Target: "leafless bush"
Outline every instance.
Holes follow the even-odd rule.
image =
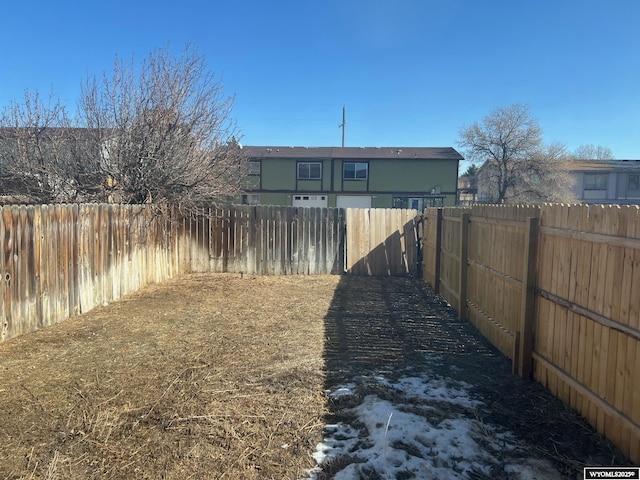
[[[157,49],[138,65],[134,59],[127,62],[116,56],[112,73],[87,78],[82,86],[77,118],[71,121],[64,106],[52,96],[47,103],[37,94],[26,93],[24,103],[12,103],[1,116],[0,160],[3,164],[0,186],[1,194],[27,194],[35,203],[93,201],[156,205],[162,207],[179,205],[186,212],[204,204],[223,202],[241,193],[248,166],[238,142],[238,131],[231,117],[233,98],[224,95],[222,85],[207,68],[204,58],[188,45],[180,56],[173,56],[169,50]]]

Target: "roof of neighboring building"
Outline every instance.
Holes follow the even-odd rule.
[[[579,160],[571,160],[563,164],[566,169],[573,172],[586,172],[609,171],[615,170],[620,171],[628,170],[633,171],[640,170],[640,160],[617,159],[609,160],[600,160],[583,159]],[[478,169],[479,173],[481,173],[490,166],[492,162],[491,160],[487,160]]]
[[[251,158],[292,158],[309,159],[313,158],[320,159],[334,158],[345,159],[422,159],[445,160],[463,160],[462,156],[452,147],[308,147],[296,146],[292,147],[286,146],[243,146],[243,150]]]
[[[623,159],[619,160],[573,160],[567,164],[567,168],[572,171],[583,171],[628,170],[640,170],[640,160],[626,160]]]

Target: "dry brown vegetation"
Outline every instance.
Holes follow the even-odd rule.
[[[357,397],[373,394],[390,401],[399,393],[391,388],[372,387],[368,379],[380,374],[389,380],[422,375],[467,382],[471,396],[483,402],[473,413],[478,424],[513,433],[522,446],[522,462],[531,457],[548,459],[568,478],[576,478],[585,465],[628,465],[628,461],[581,418],[535,382],[525,382],[511,375],[511,364],[423,282],[408,277],[186,275],[161,285],[153,286],[75,319],[0,344],[0,479],[301,479],[314,464],[312,455],[327,423],[353,422],[352,405],[325,396],[324,392],[344,383],[357,384]],[[404,408],[428,417],[435,411],[447,418],[459,414],[443,402],[426,399],[429,409],[410,404]],[[358,459],[350,455],[329,459],[317,477],[323,479]],[[361,478],[382,478],[363,468]],[[505,465],[495,465],[498,479]]]
[[[182,277],[167,284],[149,287],[132,296],[50,328],[0,344],[0,478],[49,479],[273,478],[298,479],[314,464],[311,454],[322,433],[324,408],[323,387],[323,321],[340,278],[336,276],[300,277],[279,277],[275,289],[273,278],[232,275],[196,275]]]

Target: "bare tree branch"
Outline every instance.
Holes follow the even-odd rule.
[[[237,140],[238,130],[231,116],[233,98],[224,95],[222,85],[207,68],[204,58],[188,45],[178,57],[160,48],[139,64],[133,58],[126,62],[116,56],[112,72],[101,77],[89,77],[83,84],[78,106],[79,116],[72,122],[65,109],[53,95],[44,100],[39,94],[26,92],[23,102],[10,104],[0,116],[0,194],[21,194],[38,203],[91,201],[153,204],[163,208],[169,205],[180,205],[183,211],[193,210],[202,205],[227,201],[241,192],[248,172],[248,163]]]
[[[203,58],[192,47],[187,47],[180,57],[173,56],[169,51],[160,49],[154,52],[137,68],[134,61],[127,63],[116,57],[111,76],[104,75],[101,81],[91,77],[85,82],[80,104],[84,122],[88,128],[97,130],[101,145],[99,162],[112,190],[111,195],[122,202],[131,203],[178,204],[194,208],[205,203],[222,201],[240,192],[247,173],[247,162],[237,141],[237,129],[230,116],[234,98],[224,96],[222,86],[207,69]]]
[[[531,117],[528,107],[518,104],[508,106],[495,109],[479,123],[461,129],[459,143],[465,150],[465,157],[469,160],[474,160],[485,164],[478,170],[478,189],[484,188],[485,200],[495,203],[516,202],[565,201],[571,198],[572,176],[566,171],[567,153],[562,145],[543,146],[542,131],[537,121]]]
[[[38,92],[32,93],[26,90],[23,102],[14,102],[4,109],[0,117],[0,158],[2,162],[0,173],[0,189],[4,195],[21,195],[33,202],[44,203],[85,200],[95,188],[96,178],[96,172],[84,158],[89,147],[81,129],[73,127],[65,109],[52,94],[44,100]]]
[[[579,146],[573,153],[571,157],[577,160],[614,160],[614,155],[610,148],[604,146],[598,145],[589,144]]]

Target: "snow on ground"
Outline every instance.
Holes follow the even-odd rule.
[[[323,442],[318,445],[314,457],[319,466],[309,472],[307,479],[358,480],[364,478],[403,479],[470,479],[507,478],[518,480],[550,480],[563,478],[548,461],[534,458],[525,445],[508,432],[502,431],[481,421],[477,413],[482,401],[470,397],[468,384],[444,378],[406,376],[392,382],[380,376],[359,378],[357,382],[338,386],[327,394],[334,414],[338,411],[345,421],[325,426]]]

